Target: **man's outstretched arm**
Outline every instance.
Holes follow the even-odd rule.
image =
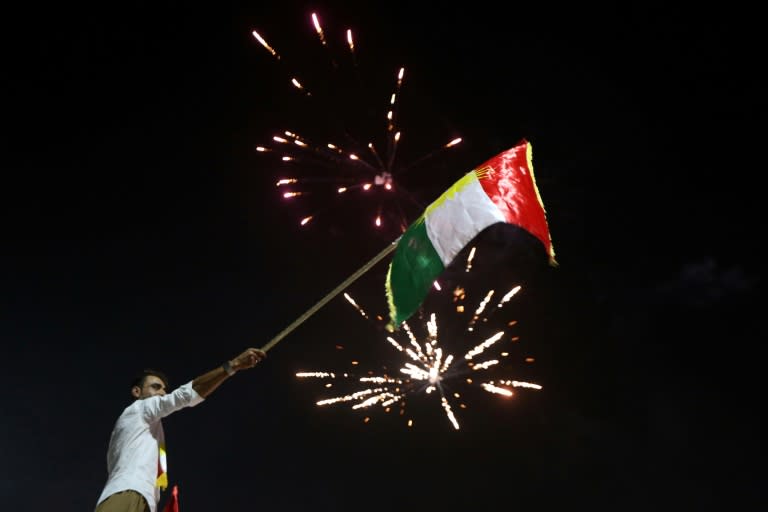
[[[230,376],[238,371],[253,368],[258,362],[266,357],[266,353],[259,349],[249,348],[233,359],[226,362],[221,366],[202,375],[196,378],[192,382],[192,387],[201,397],[206,398],[214,391]]]

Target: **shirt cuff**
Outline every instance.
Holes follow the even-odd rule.
[[[192,385],[192,381],[189,382],[181,386],[181,389],[184,389],[185,394],[189,395],[189,406],[193,407],[204,401],[204,398],[194,389]]]

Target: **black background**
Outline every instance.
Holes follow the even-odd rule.
[[[177,386],[251,346],[262,346],[395,238],[393,228],[371,229],[368,203],[335,204],[308,229],[298,228],[299,207],[284,204],[273,185],[285,167],[253,149],[286,128],[329,137],[341,119],[362,136],[383,128],[353,105],[358,100],[386,103],[397,68],[407,67],[398,115],[403,133],[400,156],[407,162],[460,135],[464,144],[407,173],[407,189],[425,205],[472,168],[524,138],[532,142],[534,165],[560,267],[547,267],[536,243],[515,229],[495,229],[481,235],[472,274],[451,267],[443,279],[464,285],[475,302],[488,287],[524,283],[523,292],[493,317],[486,329],[517,319],[509,376],[543,384],[542,391],[522,390],[510,401],[468,389],[459,431],[454,430],[435,400],[414,396],[409,402],[410,427],[395,413],[313,405],[325,392],[319,383],[296,380],[297,371],[347,368],[354,358],[372,369],[400,362],[377,323],[366,321],[339,296],[282,340],[257,369],[236,376],[204,404],[165,419],[171,484],[179,484],[181,510],[395,510],[589,507],[594,510],[753,509],[766,501],[753,459],[763,445],[758,426],[759,347],[766,331],[756,304],[760,284],[764,114],[763,47],[755,12],[736,8],[675,8],[645,3],[631,6],[383,3],[360,5],[253,2],[217,7],[145,4],[16,9],[6,15],[4,79],[3,229],[0,318],[5,389],[0,436],[0,494],[8,510],[91,510],[105,481],[105,452],[112,424],[127,402],[130,377],[142,367],[163,367]],[[323,78],[329,58],[345,58],[341,39],[347,27],[355,29],[359,70],[368,88],[349,94]],[[347,289],[369,314],[385,313],[382,263]],[[463,330],[444,294],[433,293],[425,305],[441,314],[447,339]],[[307,102],[285,79],[295,71],[326,94]],[[323,49],[311,26],[310,12],[318,12],[331,48]],[[279,63],[256,42],[250,31],[257,30],[282,54]]]

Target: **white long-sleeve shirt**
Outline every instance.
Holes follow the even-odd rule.
[[[96,506],[113,494],[127,490],[135,490],[143,495],[149,505],[151,512],[155,512],[160,498],[160,490],[156,485],[158,470],[159,446],[165,446],[163,426],[161,419],[182,408],[195,406],[204,400],[193,388],[191,380],[165,396],[158,395],[135,401],[124,410],[118,419],[111,434],[107,456],[108,479],[98,500]]]

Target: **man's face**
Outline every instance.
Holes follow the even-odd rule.
[[[134,386],[132,392],[133,396],[138,399],[143,399],[157,395],[165,396],[166,392],[165,386],[162,380],[158,377],[151,375],[145,378],[142,387]]]

